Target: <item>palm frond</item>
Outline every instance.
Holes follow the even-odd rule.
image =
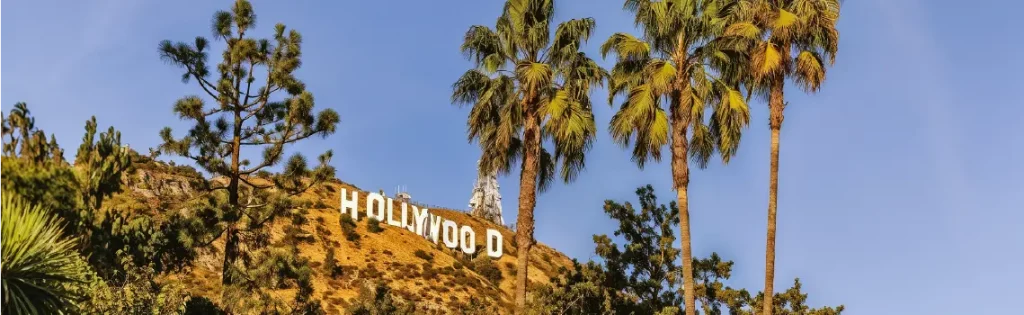
[[[811,93],[816,92],[820,89],[821,85],[825,78],[826,71],[821,58],[817,52],[809,51],[803,51],[798,54],[796,59],[794,71],[794,81],[805,91]]]
[[[34,314],[59,313],[68,309],[78,297],[67,286],[85,279],[86,266],[74,247],[74,239],[63,237],[62,221],[36,205],[29,205],[11,192],[4,191],[2,199],[2,278],[3,312],[11,314]]]

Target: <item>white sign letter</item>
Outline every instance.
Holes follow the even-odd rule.
[[[393,201],[390,197],[389,199],[388,197],[386,205],[387,211],[387,223],[390,225],[399,227],[403,227],[402,222],[395,220],[394,216],[393,205]],[[404,212],[404,207],[403,208],[403,214]],[[404,202],[403,205],[404,206]]]
[[[446,247],[450,248],[454,248],[458,247],[459,243],[457,238],[458,228],[454,221],[445,220],[443,223],[443,240]]]
[[[431,218],[430,234],[434,243],[437,244],[439,240],[441,223],[445,220],[439,216],[431,214],[430,216]]]
[[[371,192],[368,195],[366,199],[366,206],[367,216],[376,218],[379,221],[385,221],[384,206],[384,198],[380,194]]]
[[[503,235],[499,231],[492,229],[487,229],[487,255],[494,258],[500,258],[503,254]]]
[[[460,228],[460,233],[459,239],[461,243],[461,247],[463,252],[470,255],[474,254],[476,249],[475,238],[475,232],[470,226],[466,225]]]
[[[426,228],[429,224],[428,220],[429,214],[428,209],[419,209],[413,205],[413,210],[412,214],[414,218],[415,232],[419,235],[424,235],[424,231],[430,231]]]
[[[346,197],[347,193],[347,189],[342,188],[341,192],[340,205],[340,211],[343,216],[347,212],[349,212],[353,220],[356,221],[358,220],[358,214],[357,205],[358,195],[358,191],[352,191],[351,195],[351,199]]]
[[[410,220],[406,203],[403,202],[402,205],[401,220],[403,227],[412,232],[416,233],[415,222],[410,222]],[[414,214],[418,209],[414,206],[412,206]]]

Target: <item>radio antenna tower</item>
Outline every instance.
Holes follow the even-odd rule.
[[[499,188],[497,180],[497,172],[495,171],[488,174],[480,174],[478,164],[478,177],[474,186],[473,192],[469,202],[470,215],[504,226]]]

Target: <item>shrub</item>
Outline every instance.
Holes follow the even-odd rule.
[[[473,269],[474,271],[490,281],[492,283],[496,285],[503,279],[503,275],[499,268],[495,265],[491,259],[485,256],[482,256],[473,262]]]
[[[422,277],[426,279],[432,279],[436,277],[437,273],[434,269],[426,268],[428,269],[424,269],[422,273]]]
[[[463,264],[457,261],[453,263],[452,267],[457,270],[461,270],[463,268]]]
[[[338,262],[335,256],[335,252],[333,247],[328,247],[326,255],[324,262],[322,266],[325,274],[334,279],[338,278],[342,273],[342,268],[338,264]]]
[[[380,225],[380,221],[377,219],[372,217],[367,219],[367,230],[372,233],[379,233],[383,231],[383,229]]]
[[[347,313],[352,314],[394,314],[399,315],[412,314],[416,314],[416,308],[413,303],[396,299],[394,295],[402,295],[401,293],[392,291],[392,289],[382,282],[377,282],[360,288],[359,294],[353,301],[352,306],[347,309]]]
[[[346,240],[355,242],[360,239],[359,233],[355,231],[356,224],[351,217],[346,215],[342,215],[340,220],[341,228]]]
[[[430,260],[431,262],[433,258],[434,257],[422,250],[416,250],[414,253],[415,256],[423,259],[429,262]]]

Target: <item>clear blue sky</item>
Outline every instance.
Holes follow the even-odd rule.
[[[814,305],[846,303],[851,314],[998,314],[1021,308],[1024,248],[1024,109],[1020,96],[1024,56],[1017,20],[1024,5],[1011,1],[847,0],[842,12],[840,54],[821,93],[811,96],[788,90],[789,107],[782,140],[777,275],[777,288],[789,287],[793,277],[801,277]],[[276,21],[304,33],[304,67],[298,73],[316,97],[317,106],[334,108],[343,118],[336,135],[294,147],[310,156],[332,148],[339,178],[367,189],[392,191],[396,185],[405,185],[416,200],[458,208],[467,205],[479,151],[465,140],[465,111],[449,105],[450,85],[469,66],[457,49],[464,31],[472,24],[492,25],[501,1],[458,1],[292,1],[255,1],[259,34],[267,35]],[[123,132],[123,141],[142,151],[157,144],[162,126],[186,128],[171,112],[171,104],[182,95],[202,93],[195,86],[180,83],[180,70],[159,60],[156,47],[160,39],[185,40],[209,35],[212,12],[229,7],[230,1],[5,1],[2,16],[3,78],[1,103],[5,112],[17,101],[27,101],[40,127],[54,134],[71,155],[80,141],[85,120],[96,114],[102,127],[113,125]],[[714,251],[737,262],[730,284],[755,290],[762,287],[768,164],[766,105],[753,104],[753,122],[733,163],[694,173],[690,190],[695,254],[703,257]],[[538,199],[536,238],[583,261],[593,256],[592,233],[611,233],[614,224],[600,210],[604,199],[635,200],[633,189],[650,182],[667,203],[671,196],[668,163],[653,165],[641,172],[630,162],[629,154],[611,143],[605,128],[613,109],[601,102],[594,109],[601,128],[586,171],[572,186],[557,185]],[[621,9],[621,1],[558,0],[558,18],[596,17],[597,31],[587,50],[595,54],[598,45],[613,32],[632,31],[631,17]],[[502,179],[506,221],[515,220],[517,190],[515,177]]]

